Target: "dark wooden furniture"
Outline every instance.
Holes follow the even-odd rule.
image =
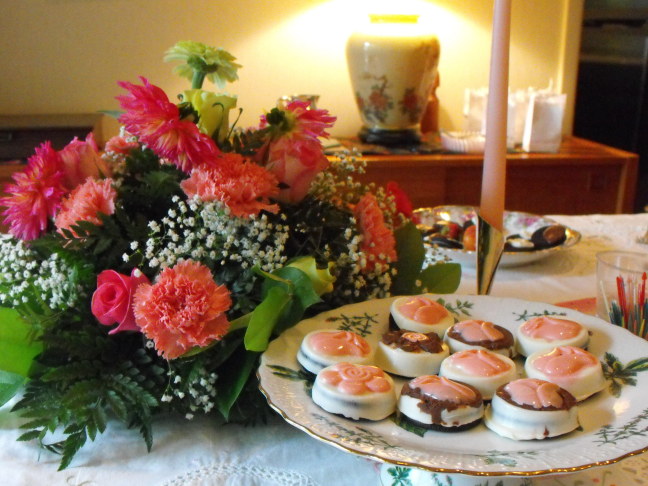
[[[96,141],[101,146],[104,142],[102,122],[104,117],[100,114],[58,114],[56,115],[22,115],[0,116],[0,161],[25,160],[34,153],[34,149],[43,142],[50,141],[55,149],[60,150],[76,136],[83,140],[89,132],[94,132]]]
[[[637,183],[638,155],[579,138],[569,137],[563,141],[559,153],[552,154],[536,153],[510,153],[507,158],[506,209],[544,214],[632,213]],[[479,205],[481,186],[483,158],[481,154],[434,154],[430,155],[385,155],[365,156],[368,171],[360,178],[366,182],[372,181],[384,186],[390,180],[396,181],[409,195],[415,207],[426,207],[449,204]]]

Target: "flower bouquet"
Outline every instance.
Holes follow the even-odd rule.
[[[384,189],[355,182],[352,175],[364,168],[357,154],[347,153],[330,160],[324,155],[322,142],[336,118],[298,99],[278,106],[261,116],[259,126],[242,130],[229,121],[238,99],[202,89],[206,79],[221,87],[237,79],[238,64],[230,53],[193,42],[180,42],[166,53],[166,60],[179,62],[177,73],[191,80],[191,88],[180,94],[177,104],[143,76],[140,83],[121,82],[120,132],[100,151],[91,134],[83,141],[76,138],[58,152],[47,141],[38,147],[22,171],[15,174],[0,203],[9,233],[0,237],[0,405],[15,397],[12,410],[26,418],[20,440],[36,440],[45,449],[62,455],[60,469],[65,468],[88,439],[93,440],[115,419],[139,430],[150,450],[152,443],[152,418],[158,414],[209,415],[224,422],[256,422],[269,410],[256,384],[255,368],[270,339],[308,315],[349,303],[403,293],[455,291],[460,277],[459,265],[443,263],[423,268],[424,252],[420,233],[412,222],[406,196],[394,185]]]

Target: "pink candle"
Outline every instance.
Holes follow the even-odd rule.
[[[501,231],[502,227],[505,197],[506,163],[508,95],[509,49],[510,30],[511,0],[495,0],[488,100],[486,118],[486,135],[481,195],[480,212],[482,218]]]

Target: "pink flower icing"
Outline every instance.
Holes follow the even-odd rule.
[[[414,342],[423,341],[428,339],[428,338],[425,334],[414,332],[406,332],[402,334],[402,338],[408,340],[406,341]]]
[[[472,342],[483,341],[487,340],[494,341],[500,340],[504,338],[504,334],[496,328],[492,322],[477,320],[466,320],[458,323],[453,326],[453,329],[458,332],[465,341]]]
[[[405,303],[398,306],[398,310],[406,317],[412,320],[425,324],[435,324],[449,315],[447,309],[442,305],[437,302],[425,297],[417,296],[411,298]]]
[[[467,374],[481,376],[494,376],[508,371],[512,366],[499,355],[485,350],[470,349],[452,354],[448,359],[455,366]]]
[[[570,377],[577,378],[577,376],[583,369],[599,365],[597,358],[586,350],[572,346],[560,346],[547,353],[541,355],[534,359],[533,363],[533,367],[550,377],[563,378]]]
[[[455,402],[461,402],[470,401],[474,399],[476,395],[472,389],[460,383],[441,377],[434,375],[425,375],[416,378],[410,381],[410,389],[419,388],[423,394],[427,395],[440,400]]]
[[[309,343],[313,349],[325,355],[338,356],[367,356],[370,352],[370,346],[366,340],[360,336],[350,331],[323,331],[309,336]]]
[[[515,403],[522,405],[527,405],[537,409],[547,407],[561,408],[563,404],[563,398],[558,392],[560,388],[558,385],[542,380],[527,378],[523,378],[511,382],[505,385],[504,389]]]
[[[383,370],[374,366],[364,365],[358,365],[347,363],[339,363],[320,372],[318,378],[329,385],[336,388],[341,392],[351,395],[359,395],[371,393],[382,393],[389,392],[392,388],[392,384]]]
[[[532,318],[520,326],[520,332],[525,335],[537,339],[542,339],[546,341],[554,341],[570,339],[576,337],[582,331],[583,326],[577,322],[544,316]]]

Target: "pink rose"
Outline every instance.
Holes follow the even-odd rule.
[[[108,165],[101,157],[93,134],[89,132],[85,141],[81,141],[76,137],[65,147],[59,152],[63,161],[64,179],[64,184],[68,190],[72,190],[89,177],[97,179],[101,176],[108,177],[112,174]]]
[[[132,303],[136,288],[142,284],[150,284],[149,279],[137,269],[133,269],[130,277],[112,270],[106,270],[100,273],[97,278],[97,288],[92,297],[91,309],[93,314],[101,324],[108,325],[119,323],[117,327],[108,333],[112,334],[122,331],[140,331],[139,326],[136,325]]]
[[[291,137],[283,137],[271,143],[268,149],[268,155],[266,168],[277,177],[282,185],[288,186],[281,190],[276,199],[280,201],[293,204],[301,201],[307,194],[311,184],[316,175],[327,168],[329,164],[328,160],[323,153],[321,144],[316,140]]]

